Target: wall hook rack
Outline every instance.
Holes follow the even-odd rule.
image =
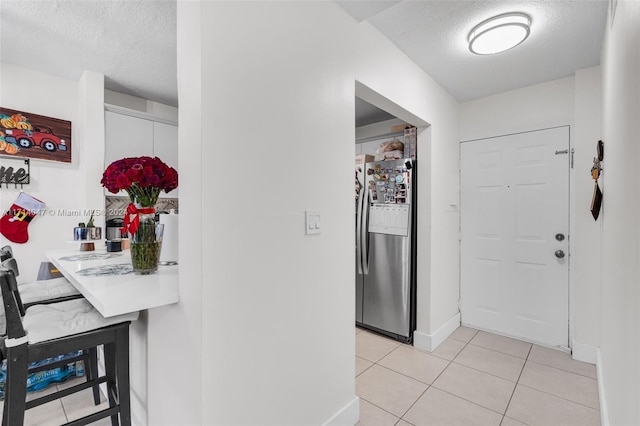
[[[11,183],[17,188],[19,184],[22,190],[24,184],[30,184],[30,159],[24,158],[6,157],[2,156],[0,159],[0,189],[3,183],[7,189]],[[23,160],[25,167],[18,167],[6,166],[3,164],[5,158],[9,158],[12,160]]]

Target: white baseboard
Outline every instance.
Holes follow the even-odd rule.
[[[352,400],[325,422],[324,421],[323,426],[353,426],[359,421],[360,413],[360,405],[359,403],[360,399],[358,396],[354,396],[354,399]]]
[[[414,333],[413,346],[419,349],[431,352],[434,350],[456,330],[460,325],[460,312],[455,315],[432,334],[423,333],[416,330]]]
[[[608,411],[605,393],[604,380],[602,370],[602,362],[600,348],[596,348],[596,365],[597,379],[599,399],[600,406],[601,426],[610,426]]]
[[[578,343],[573,340],[572,343],[572,358],[575,360],[589,363],[593,364],[597,364],[598,348],[594,346]]]

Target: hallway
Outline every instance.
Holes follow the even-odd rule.
[[[360,399],[360,426],[483,425],[517,426],[522,425],[566,426],[571,425],[600,425],[600,416],[595,365],[572,360],[569,354],[540,346],[464,327],[460,327],[431,354],[369,332],[356,327],[356,392]]]

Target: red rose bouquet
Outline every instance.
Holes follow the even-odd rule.
[[[140,207],[154,207],[161,191],[169,192],[178,187],[178,172],[158,158],[144,157],[125,158],[115,161],[108,166],[103,175],[101,183],[106,189],[113,193],[117,193],[121,190],[125,190],[133,203]]]
[[[110,164],[104,172],[101,184],[112,193],[117,193],[121,190],[125,190],[128,194],[131,201],[126,211],[123,231],[129,235],[133,269],[135,273],[145,274],[152,273],[157,270],[161,248],[163,225],[155,222],[155,206],[161,191],[169,192],[178,187],[178,175],[176,170],[162,162],[159,158],[143,157],[135,157],[118,160]]]

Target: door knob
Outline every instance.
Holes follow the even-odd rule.
[[[555,252],[555,256],[560,259],[564,258],[565,256],[565,254],[563,250],[558,250]]]

